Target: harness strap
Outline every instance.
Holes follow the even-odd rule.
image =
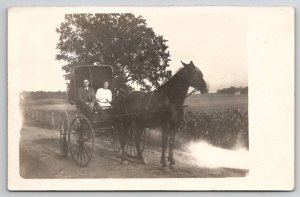
[[[200,90],[196,89],[195,87],[194,90],[188,94],[185,98],[189,97],[190,95]]]

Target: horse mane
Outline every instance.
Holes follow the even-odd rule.
[[[171,84],[175,82],[178,82],[176,81],[181,79],[179,77],[180,75],[183,71],[185,67],[180,67],[182,68],[179,68],[175,74],[170,78],[164,82],[161,86],[158,87],[156,91],[164,89],[170,85]]]

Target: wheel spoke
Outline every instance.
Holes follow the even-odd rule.
[[[83,166],[87,165],[90,161],[92,157],[94,145],[94,137],[93,130],[92,126],[87,118],[83,116],[79,115],[74,118],[71,124],[71,128],[69,132],[70,134],[70,147],[72,147],[72,156],[73,158],[79,166]]]
[[[82,143],[80,146],[80,164],[82,164],[82,155],[83,157],[82,152]]]
[[[73,153],[75,154],[71,154],[75,156],[75,155],[79,148],[79,144],[78,145],[77,143],[73,149]]]
[[[79,139],[79,136],[78,136],[76,131],[73,130],[69,133],[71,134],[78,139]]]
[[[91,159],[90,154],[89,156],[88,152],[86,148],[86,146],[87,145],[83,144],[83,149],[86,154],[87,154],[89,161]]]
[[[83,158],[84,164],[86,161],[86,156],[84,146],[84,145],[83,143],[82,150]]]
[[[87,142],[91,139],[90,136],[86,135],[83,135],[83,141],[86,142]]]
[[[92,150],[89,146],[84,143],[84,147],[86,147],[87,151],[91,152]]]
[[[79,148],[76,160],[77,162],[80,154],[80,149],[81,151],[80,146],[81,145],[78,146]]]

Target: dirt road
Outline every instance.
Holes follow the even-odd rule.
[[[95,140],[95,149],[93,157],[90,163],[85,167],[77,167],[70,155],[66,158],[63,157],[60,151],[59,144],[59,131],[30,126],[23,126],[21,131],[20,148],[20,173],[23,178],[103,178],[181,178],[196,177],[200,178],[219,177],[243,177],[247,175],[248,171],[246,170],[226,168],[215,168],[211,169],[197,166],[192,158],[186,152],[175,150],[176,168],[172,170],[162,170],[160,167],[160,149],[147,146],[144,152],[144,155],[148,162],[146,165],[140,164],[135,160],[130,160],[128,165],[120,164],[120,154],[112,151],[108,137],[102,136],[98,136]]]

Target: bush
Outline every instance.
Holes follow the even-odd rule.
[[[194,113],[189,111],[185,113],[183,121],[180,127],[180,131],[186,134],[191,136],[195,141],[200,140],[205,140],[211,143],[211,144],[225,148],[232,148],[237,145],[237,142],[243,144],[247,149],[249,145],[248,140],[248,111],[242,112],[238,109],[234,109],[236,110],[216,111],[205,113],[198,112]]]

